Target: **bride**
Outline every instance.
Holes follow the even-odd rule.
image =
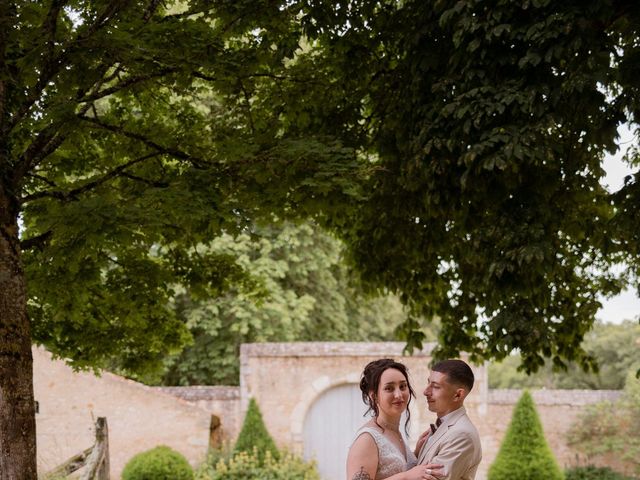
[[[406,366],[391,359],[381,359],[369,363],[363,371],[360,386],[364,403],[368,406],[367,413],[372,412],[373,417],[359,429],[349,451],[347,461],[347,480],[438,480],[443,476],[439,471],[443,465],[432,464],[428,465],[417,465],[417,459],[400,432],[400,422],[402,414],[406,411],[407,417],[404,427],[406,432],[410,415],[408,408],[411,399],[415,394],[409,382]]]

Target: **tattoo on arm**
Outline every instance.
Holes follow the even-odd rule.
[[[361,467],[361,470],[354,475],[352,479],[353,480],[372,480],[370,475],[366,472],[364,471],[364,467]]]

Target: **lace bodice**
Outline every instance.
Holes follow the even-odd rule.
[[[362,427],[356,434],[356,438],[365,433],[369,433],[374,440],[378,448],[378,466],[375,480],[383,480],[393,475],[407,470],[417,464],[417,459],[405,441],[403,440],[407,458],[399,451],[397,447],[380,432],[374,428],[368,427]]]

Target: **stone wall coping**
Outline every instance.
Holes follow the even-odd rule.
[[[292,343],[260,343],[242,344],[240,349],[241,357],[314,357],[339,356],[386,356],[402,357],[406,342],[378,342],[374,343],[366,342],[294,342]],[[421,350],[414,350],[412,357],[429,357],[436,343],[426,343]]]
[[[119,385],[126,389],[130,389],[135,390],[156,396],[161,396],[173,403],[178,405],[182,408],[200,411],[206,411],[206,410],[184,399],[158,389],[158,387],[149,386],[137,381],[103,370],[94,371],[90,370],[82,371],[73,371],[73,375],[88,375],[96,379],[99,379],[105,382]],[[68,368],[72,368],[70,365],[70,360],[50,352],[41,346],[34,345],[32,348],[32,354],[35,361],[37,356],[49,362],[55,363],[57,362]]]
[[[240,399],[240,387],[234,386],[208,386],[199,385],[195,386],[153,387],[157,390],[180,398],[188,401],[209,400],[217,400],[221,401],[230,400],[236,400]]]
[[[535,403],[539,405],[566,405],[570,406],[585,405],[606,401],[616,401],[620,396],[623,391],[617,390],[580,390],[576,389],[570,390],[549,390],[543,389],[535,390],[531,389],[530,392]],[[488,403],[500,405],[515,405],[524,391],[521,389],[490,389],[488,392]]]

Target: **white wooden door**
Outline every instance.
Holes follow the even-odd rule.
[[[306,460],[315,459],[323,480],[342,480],[346,478],[346,459],[348,450],[356,431],[367,420],[363,415],[366,410],[358,385],[354,384],[346,384],[326,390],[312,405],[305,419],[304,428],[304,456]]]

